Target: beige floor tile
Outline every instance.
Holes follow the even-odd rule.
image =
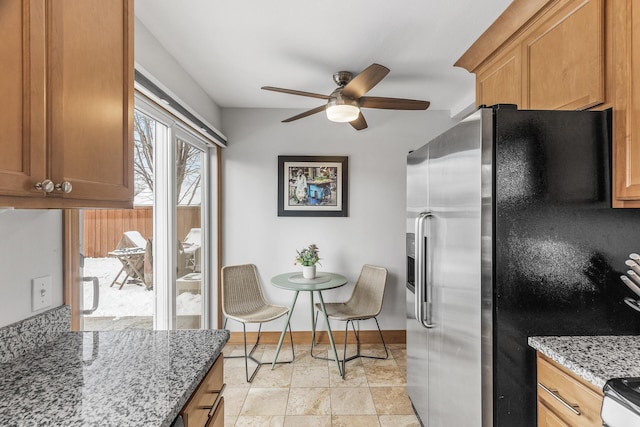
[[[241,416],[254,415],[285,415],[289,393],[289,388],[261,388],[251,387],[245,399],[245,401],[240,413]]]
[[[407,394],[405,387],[371,387],[370,391],[378,414],[405,415],[410,415],[414,414],[412,406]]]
[[[379,415],[380,427],[420,427],[420,423],[415,415]]]
[[[230,416],[236,417],[239,415],[249,390],[249,388],[247,387],[227,386],[224,391],[224,396],[225,402],[224,407],[225,413],[225,417]]]
[[[332,427],[379,427],[380,425],[379,421],[377,416],[348,416],[343,415],[339,416],[332,416]]]
[[[331,427],[331,415],[315,416],[290,416],[285,416],[284,427]]]
[[[231,360],[240,360],[243,364],[244,352],[244,345],[234,345],[231,351],[223,351],[225,358]],[[252,354],[252,355],[256,360],[260,360],[265,350],[265,347],[259,344]],[[247,348],[247,352],[250,352],[252,347],[253,343],[248,343]]]
[[[235,416],[230,416],[225,413],[224,420],[224,426],[227,427],[235,427],[237,418],[239,417]],[[226,411],[226,406],[225,409]]]
[[[393,361],[384,361],[388,363],[382,363],[370,365],[365,364],[364,367],[368,383],[370,387],[381,386],[406,386],[406,375],[402,369]]]
[[[252,387],[261,388],[282,388],[291,386],[291,382],[293,370],[293,366],[290,364],[277,364],[272,371],[271,365],[262,365],[252,382]]]
[[[227,368],[236,367],[240,367],[244,368],[245,364],[244,359],[244,357],[240,358],[232,358],[228,356],[225,355],[224,364],[225,369]],[[249,362],[250,368],[255,365],[255,363]]]
[[[381,342],[378,344],[361,344],[361,354],[371,355],[377,357],[386,357],[385,349]],[[389,347],[387,347],[388,358],[393,358],[393,352],[389,351]]]
[[[310,388],[303,387],[299,388],[291,388],[286,411],[286,415],[331,415],[331,403],[329,389],[327,388]]]
[[[347,362],[345,370],[346,372],[345,377],[343,380],[336,366],[334,365],[329,366],[329,375],[330,387],[367,387],[368,385],[363,365],[354,364]]]
[[[356,387],[352,388],[331,388],[331,415],[371,415],[376,414],[376,410],[370,391],[368,387]]]
[[[360,360],[362,360],[362,365],[365,366],[393,366],[398,367],[398,365],[395,360],[396,359],[391,358],[391,357],[387,359],[375,359],[362,357]]]
[[[288,335],[287,336],[278,355],[278,362],[285,362],[292,361],[293,357],[289,340]],[[266,347],[261,355],[261,358],[257,358],[255,359],[270,363],[275,359],[277,345],[270,345]],[[295,352],[295,346],[294,349]]]
[[[310,345],[296,345],[295,348],[295,362],[294,362],[296,366],[328,366],[328,361],[311,357]],[[327,357],[328,346],[323,344],[318,344],[314,349],[314,355],[318,356]]]
[[[228,387],[232,386],[243,387],[250,387],[251,384],[246,382],[246,374],[244,366],[242,367],[228,366],[224,365],[224,381]],[[252,370],[257,365],[253,365],[249,364],[249,375],[251,375]]]
[[[394,347],[390,347],[390,351],[396,361],[396,363],[400,366],[406,366],[406,348],[405,346],[399,347],[396,344]]]
[[[235,427],[284,427],[284,416],[239,416],[236,422]]]
[[[297,345],[295,362],[291,364],[278,364],[272,372],[270,365],[262,366],[252,384],[245,382],[244,359],[225,359],[225,381],[228,385],[225,394],[225,426],[280,427],[379,426],[384,427],[420,427],[405,391],[406,377],[406,346],[401,344],[388,345],[390,353],[389,360],[375,360],[360,358],[347,362],[345,381],[340,377],[335,361],[320,360],[310,357],[310,345]],[[261,344],[254,354],[262,360],[273,360],[276,346]],[[368,344],[361,347],[361,352],[366,354],[385,355],[381,345]],[[229,345],[224,348],[225,356],[243,354],[243,345]],[[325,357],[334,357],[328,344],[318,344],[315,354]],[[291,354],[285,343],[279,361]],[[347,356],[354,354],[356,350],[355,345],[347,345]],[[342,346],[338,344],[338,355],[342,358]],[[250,369],[256,366],[250,362]]]
[[[399,366],[399,369],[401,373],[401,376],[405,382],[405,386],[406,384],[407,373],[407,369],[406,365],[402,366]]]
[[[291,382],[291,387],[329,387],[329,368],[326,366],[293,366],[293,374]]]

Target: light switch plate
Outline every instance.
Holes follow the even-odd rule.
[[[50,306],[52,302],[51,294],[52,290],[52,280],[51,276],[43,276],[43,277],[32,279],[32,311],[36,311],[41,310]]]

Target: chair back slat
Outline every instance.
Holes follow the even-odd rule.
[[[387,272],[386,268],[365,264],[362,269],[351,296],[346,305],[353,307],[354,312],[366,314],[373,316],[377,316],[381,311],[383,302],[384,294],[386,286]]]
[[[243,264],[245,265],[226,266],[222,268],[222,306],[224,315],[239,315],[256,311],[267,304],[263,294],[255,265],[251,264]]]

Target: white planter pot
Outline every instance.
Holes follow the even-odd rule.
[[[316,275],[316,266],[314,265],[312,266],[302,266],[302,272],[303,278],[308,279],[314,279]]]

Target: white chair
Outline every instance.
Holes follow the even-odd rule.
[[[226,266],[221,269],[222,281],[222,309],[225,316],[224,328],[226,329],[227,320],[232,319],[243,324],[244,356],[229,356],[229,358],[244,357],[247,382],[251,382],[257,373],[260,366],[272,362],[260,362],[252,356],[259,342],[262,323],[269,322],[289,313],[289,307],[270,304],[265,300],[255,265],[250,264]],[[258,323],[259,327],[256,341],[251,350],[247,352],[246,323]],[[275,363],[291,363],[295,357],[291,329],[288,324],[291,343],[292,360]],[[249,377],[248,360],[251,360],[258,365]]]
[[[365,264],[362,268],[350,298],[346,302],[330,303],[325,303],[326,312],[329,319],[337,320],[346,322],[344,341],[344,349],[342,363],[342,377],[345,377],[345,363],[359,357],[378,359],[387,359],[389,354],[377,319],[382,307],[387,276],[387,270],[381,267]],[[360,349],[359,331],[355,328],[354,321],[369,320],[374,318],[386,356],[382,357],[361,354]],[[356,355],[346,358],[347,338],[350,322],[356,338]],[[322,309],[320,304],[315,304],[316,314],[315,318],[317,323],[318,314]],[[323,357],[313,355],[314,340],[313,338],[311,351],[312,357],[323,359]]]

